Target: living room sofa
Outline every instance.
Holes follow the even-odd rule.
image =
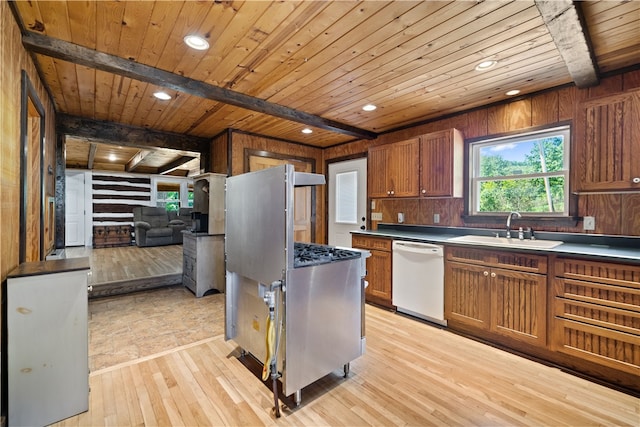
[[[187,229],[188,225],[181,219],[170,219],[169,213],[162,207],[136,207],[133,209],[134,219],[134,223],[135,241],[137,246],[142,247],[177,244],[183,244],[182,231]]]

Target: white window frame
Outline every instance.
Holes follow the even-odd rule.
[[[569,124],[515,135],[486,139],[471,142],[469,146],[469,214],[474,215],[503,215],[508,212],[491,212],[479,211],[480,196],[480,183],[490,181],[528,179],[558,177],[564,177],[564,212],[519,212],[524,216],[558,216],[569,217],[570,175],[570,163],[571,129]],[[549,137],[563,134],[564,139],[563,162],[565,168],[561,171],[489,177],[479,177],[480,171],[480,150],[488,146],[521,142],[533,139]]]

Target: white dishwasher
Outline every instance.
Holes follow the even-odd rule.
[[[444,316],[444,264],[443,247],[439,245],[405,241],[394,241],[392,247],[392,303],[396,306],[398,311],[446,326]]]

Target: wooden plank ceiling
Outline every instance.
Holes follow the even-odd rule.
[[[255,106],[247,108],[196,95],[196,91],[131,76],[126,73],[110,71],[64,56],[35,54],[40,71],[53,96],[58,111],[69,115],[210,139],[228,127],[325,148],[358,138],[355,134],[323,125],[336,123],[359,130],[369,136],[508,98],[506,91],[516,88],[523,95],[575,81],[563,57],[563,46],[580,38],[573,30],[557,35],[549,23],[559,16],[544,16],[543,1],[429,1],[98,1],[71,2],[31,0],[12,3],[27,37],[31,34],[107,54],[107,62],[117,58],[229,92],[247,97]],[[594,75],[636,65],[640,62],[640,1],[584,1],[575,6],[570,1],[557,15],[566,17],[567,7],[584,14],[586,47],[591,43]],[[182,39],[189,34],[203,35],[211,46],[203,52],[188,48]],[[295,114],[293,120],[272,115],[275,105]],[[498,61],[494,67],[480,72],[474,68],[485,59]],[[152,93],[162,89],[173,97],[167,101],[157,100]],[[361,108],[371,102],[379,108],[367,113]],[[316,126],[305,126],[305,119],[317,119]],[[122,150],[123,158],[140,150]],[[301,134],[303,127],[311,127],[313,134]],[[69,144],[79,149],[80,139]]]

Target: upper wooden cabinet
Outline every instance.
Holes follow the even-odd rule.
[[[463,193],[463,138],[461,132],[456,129],[447,130],[431,133],[420,137],[420,195],[426,197],[462,197]]]
[[[576,135],[574,153],[574,179],[576,191],[619,191],[640,189],[640,89],[586,101],[579,104],[576,121]]]
[[[419,152],[420,144],[419,138],[412,139],[391,144],[377,146],[369,149],[368,158],[368,192],[370,198],[397,197],[418,197]]]
[[[451,129],[432,133],[408,140],[374,147],[370,148],[368,160],[369,168],[368,194],[370,198],[401,197],[463,197],[463,138],[461,132],[455,129]]]

